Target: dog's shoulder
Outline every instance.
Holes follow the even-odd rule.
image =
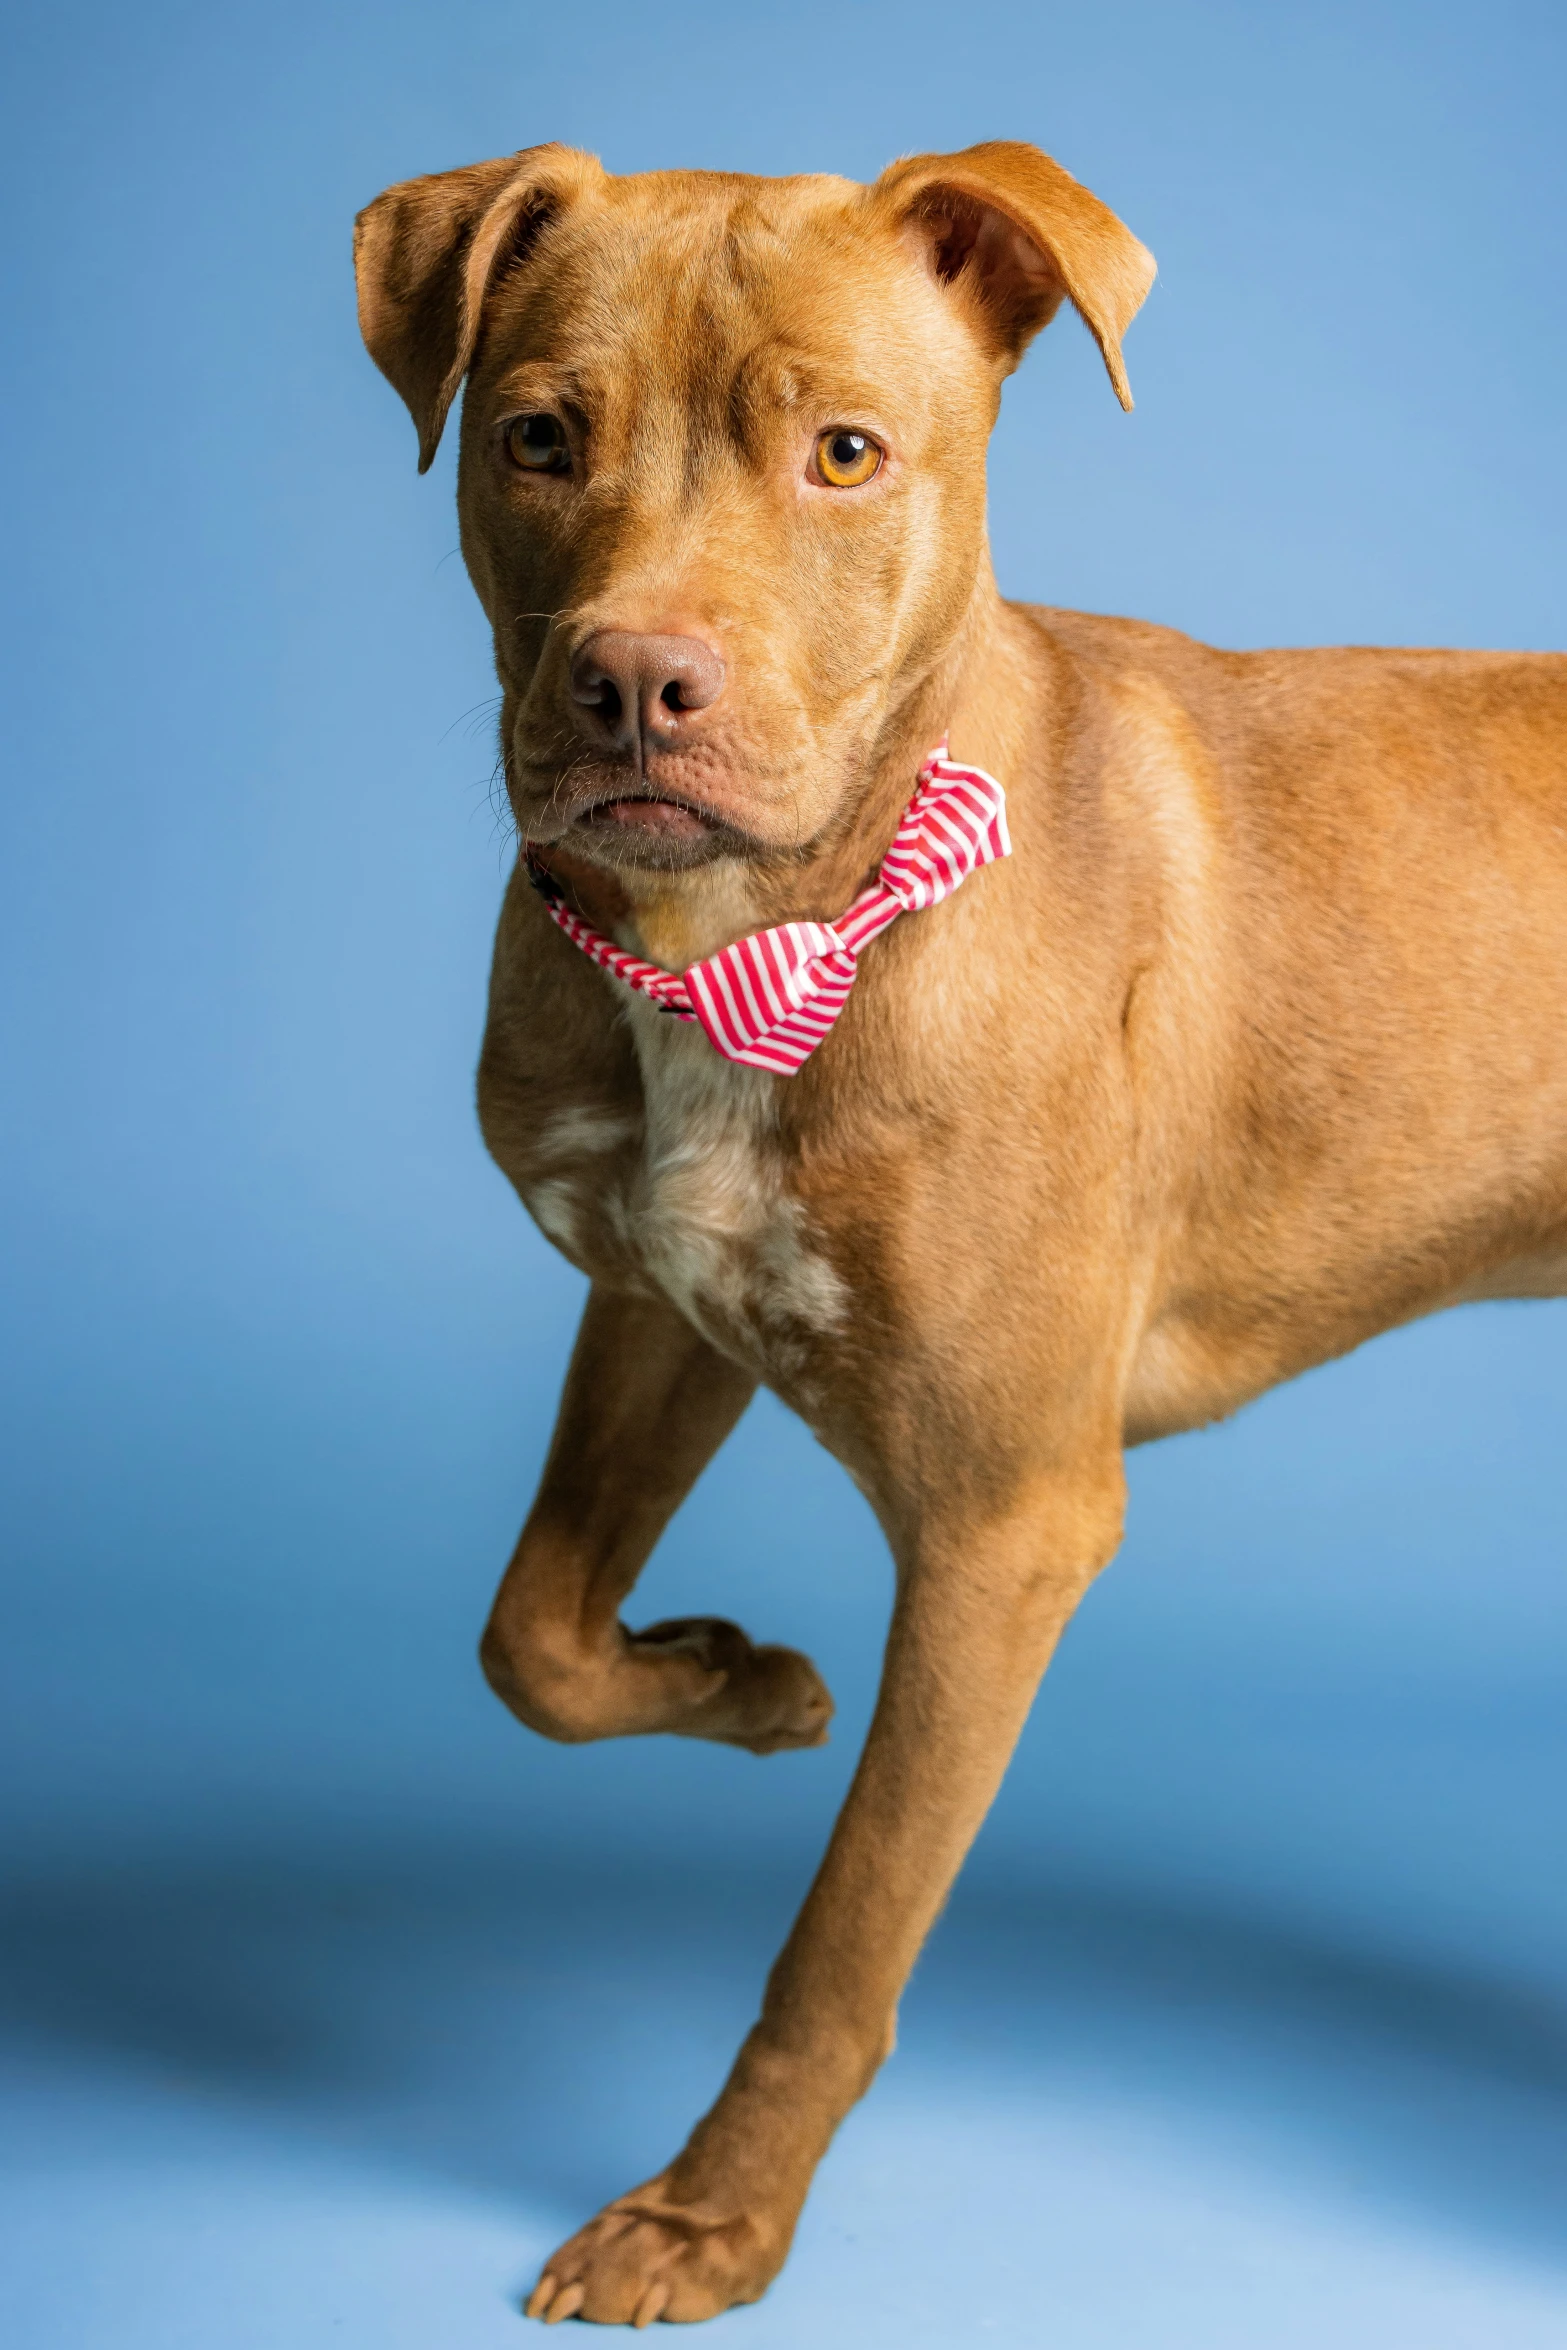
[[[1095,669],[1105,673],[1154,673],[1173,679],[1185,674],[1200,676],[1243,656],[1230,655],[1174,628],[1134,618],[1034,604],[1016,604],[1009,607],[1026,621],[1043,651],[1070,666]]]

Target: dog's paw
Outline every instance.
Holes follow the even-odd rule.
[[[525,2306],[525,2315],[553,2324],[574,2316],[595,2323],[645,2327],[656,2320],[694,2323],[761,2296],[781,2265],[788,2246],[788,2231],[774,2231],[743,2215],[725,2217],[697,2206],[678,2206],[667,2200],[666,2175],[612,2204],[552,2255]]]
[[[758,1755],[825,1745],[834,1708],[832,1697],[809,1657],[781,1645],[754,1645],[741,1628],[723,1619],[699,1617],[665,1621],[627,1635],[631,1655],[649,1662],[677,1657],[697,1662],[707,1673],[722,1673],[721,1685],[692,1705],[684,1720],[668,1725],[682,1733],[739,1745]]]

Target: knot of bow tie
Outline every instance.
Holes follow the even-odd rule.
[[[835,923],[790,922],[744,937],[677,975],[625,951],[570,908],[544,864],[529,855],[528,873],[556,924],[598,967],[675,1017],[700,1024],[716,1050],[732,1061],[784,1076],[795,1074],[830,1031],[849,996],[864,948],[902,914],[923,911],[945,900],[975,869],[1010,854],[1003,787],[985,771],[951,762],[944,743],[925,760],[916,789],[875,878]]]

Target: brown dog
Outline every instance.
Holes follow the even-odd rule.
[[[484,1635],[485,1672],[524,1723],[564,1741],[664,1730],[770,1751],[822,1741],[831,1701],[809,1661],[708,1619],[631,1633],[617,1615],[662,1528],[762,1380],[799,1413],[876,1506],[897,1563],[897,1596],[875,1722],[831,1845],[722,2095],[670,2168],[602,2213],[551,2258],[529,2310],[613,2322],[698,2318],[760,2295],[783,2261],[815,2164],[891,2047],[899,1991],[992,1797],[1061,1628],[1120,1538],[1124,1446],[1208,1421],[1381,1330],[1461,1300],[1567,1292],[1567,658],[1360,650],[1226,655],[1151,626],[1002,603],[986,556],[985,448],[1003,379],[1064,296],[1089,324],[1124,403],[1120,340],[1154,275],[1150,256],[1097,200],[1032,147],[1003,143],[895,164],[874,186],[680,172],[621,179],[556,146],[393,187],[361,215],[356,256],[366,344],[413,412],[426,465],[465,375],[459,498],[465,557],[494,630],[506,779],[520,836],[579,915],[671,973],[773,923],[837,919],[881,864],[927,752],[943,738],[1006,785],[1015,853],[875,940],[835,1030],[793,1077],[746,1068],[591,964],[518,872],[500,926],[479,1092],[486,1140],[540,1224],[593,1284],[542,1486]]]

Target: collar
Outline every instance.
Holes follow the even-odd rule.
[[[555,924],[602,970],[674,1017],[701,1025],[717,1052],[733,1061],[781,1076],[795,1075],[829,1032],[850,995],[863,949],[902,914],[923,911],[948,898],[975,869],[1010,854],[1003,787],[987,772],[950,761],[945,740],[925,759],[916,788],[875,878],[834,924],[787,923],[745,937],[678,975],[625,951],[568,906],[558,883],[529,851],[526,872]]]

